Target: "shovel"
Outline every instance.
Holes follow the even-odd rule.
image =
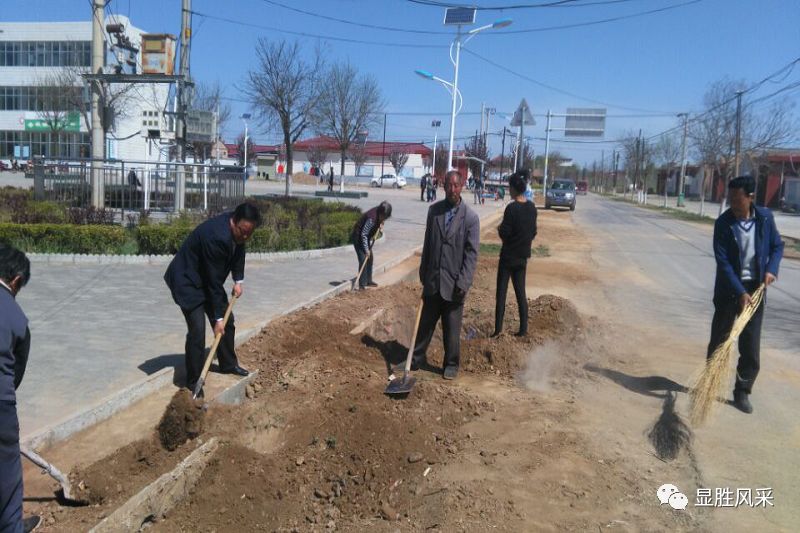
[[[214,340],[210,351],[205,361],[199,380],[198,380],[193,392],[193,399],[197,399],[198,396],[203,387],[208,371],[213,360],[222,337],[222,334],[217,334]],[[238,297],[233,295],[224,315],[223,322],[223,328],[225,327],[232,311],[232,309]]]
[[[416,382],[416,378],[409,375],[413,353],[414,349],[423,307],[424,300],[421,300],[417,310],[415,323],[405,364],[403,376],[400,380],[396,378],[390,381],[385,390],[385,394],[390,395],[403,395],[411,392]]]
[[[66,503],[81,505],[86,503],[73,497],[71,486],[67,477],[59,470],[36,453],[24,446],[20,445],[20,451],[22,455],[41,468],[51,477],[57,481],[61,486],[64,499]]]
[[[358,273],[351,286],[351,290],[355,290],[354,289],[357,283],[359,283],[362,274],[370,258],[372,251],[372,246],[374,246],[374,240],[371,244],[365,257],[365,259]],[[383,222],[379,227],[376,233],[376,237],[380,233],[382,233],[383,227]]]

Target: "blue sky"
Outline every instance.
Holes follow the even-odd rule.
[[[573,94],[609,104],[605,140],[613,140],[624,131],[640,129],[651,135],[676,125],[675,112],[701,110],[703,94],[710,83],[725,76],[754,83],[800,56],[800,2],[795,0],[576,0],[573,4],[596,3],[588,6],[478,11],[477,25],[511,17],[514,23],[504,30],[483,32],[468,43],[467,49],[523,76]],[[419,67],[451,81],[454,72],[447,56],[454,29],[442,25],[444,9],[401,0],[193,0],[193,10],[211,17],[195,15],[191,74],[200,81],[220,81],[229,98],[242,98],[239,90],[246,71],[255,64],[253,49],[257,38],[303,40],[309,51],[318,41],[329,61],[346,59],[377,78],[387,101],[387,139],[432,141],[431,119],[442,119],[439,138],[448,136],[450,97],[441,85],[421,79],[412,72]],[[465,52],[462,56],[459,85],[464,97],[464,112],[457,120],[456,137],[468,135],[478,129],[481,102],[503,112],[512,112],[524,96],[536,116],[546,112],[563,113],[567,107],[605,107],[534,84]],[[89,20],[89,0],[1,0],[0,21],[62,21]],[[153,33],[179,33],[181,0],[111,0],[109,10],[130,17],[135,25]],[[586,164],[600,157],[600,149],[609,154],[614,144],[566,144],[555,131],[552,146]],[[668,10],[594,25],[521,33],[506,32],[584,23],[672,7]],[[764,85],[752,98],[760,97],[800,78],[799,66],[786,79]],[[478,5],[488,7],[513,4],[539,4],[545,0],[476,0]],[[526,129],[526,134],[544,138],[544,118],[537,116],[537,125]],[[407,31],[367,28],[323,18],[328,17]],[[241,131],[240,121],[233,120],[225,133],[230,139]],[[278,135],[256,131],[257,142],[274,142]],[[505,119],[495,115],[489,127],[499,132]],[[381,139],[382,124],[370,129],[371,140]],[[235,114],[248,111],[247,103],[232,102]],[[392,45],[341,42],[331,38],[351,39]],[[783,93],[794,101],[800,100],[800,89]],[[439,113],[439,116],[391,115],[395,113]],[[286,9],[278,3],[322,16],[318,17]],[[533,142],[536,153],[543,152],[543,140]],[[501,150],[498,139],[491,146],[495,155]],[[434,34],[411,33],[407,30],[441,32]],[[312,36],[297,36],[285,32],[301,32]],[[431,44],[431,48],[401,46]]]

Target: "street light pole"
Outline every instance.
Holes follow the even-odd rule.
[[[455,46],[454,73],[454,77],[452,94],[451,115],[448,154],[448,170],[453,170],[454,140],[456,111],[458,88],[458,79],[460,58],[461,42],[461,28],[459,25],[457,33],[457,36],[454,42]]]
[[[248,124],[247,120],[251,118],[251,114],[245,113],[239,116],[244,121],[245,129],[243,147],[244,155],[243,159],[244,165],[244,181],[246,182],[248,174]],[[288,190],[287,193],[288,196]]]
[[[549,148],[550,140],[551,118],[552,114],[550,110],[548,110],[547,115],[546,128],[545,151],[544,167],[543,186],[543,194],[546,201],[547,190],[547,186],[549,163]]]

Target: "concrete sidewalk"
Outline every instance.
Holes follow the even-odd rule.
[[[775,218],[778,229],[781,235],[800,241],[800,215],[789,214],[778,210],[772,210],[773,214]],[[719,214],[720,207],[719,203],[705,201],[702,206],[702,214],[705,216],[715,220]],[[678,208],[690,213],[701,214],[701,203],[697,200],[693,200],[686,199],[684,208]],[[647,205],[661,207],[665,204],[663,196],[648,195]],[[669,197],[667,201],[667,207],[677,208],[677,197]],[[625,196],[630,200],[630,195]]]
[[[32,267],[31,283],[20,293],[19,301],[29,318],[32,332],[32,347],[27,371],[17,399],[22,438],[47,427],[65,420],[166,367],[182,366],[185,323],[178,307],[173,303],[162,278],[166,266],[160,265],[89,265],[35,263]],[[328,256],[311,259],[248,263],[245,272],[245,292],[235,311],[238,333],[243,332],[318,296],[339,283],[354,277],[358,269],[355,254],[349,247]],[[386,223],[386,240],[376,245],[375,266],[407,256],[422,244],[426,214],[429,204],[419,201],[419,191],[413,188],[406,190],[369,189],[369,198],[347,201],[366,210],[386,199],[394,205],[393,217]],[[504,203],[488,203],[484,206],[472,206],[467,193],[463,198],[483,219],[497,213]],[[283,183],[269,184],[248,184],[248,194],[283,191]],[[296,192],[314,193],[315,187],[294,186]]]

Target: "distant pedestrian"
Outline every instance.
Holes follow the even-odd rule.
[[[437,189],[439,184],[437,178],[434,178],[432,182],[431,191],[432,189],[432,196],[431,201],[436,201],[437,197]]]
[[[498,229],[502,244],[498,266],[496,289],[495,328],[492,337],[498,337],[502,331],[509,277],[513,284],[520,316],[520,327],[516,335],[523,336],[527,335],[528,317],[528,306],[526,292],[526,274],[527,262],[531,255],[531,245],[537,233],[537,212],[534,204],[526,199],[524,195],[526,184],[519,172],[509,176],[509,190],[513,201],[506,207],[502,221]]]
[[[423,175],[420,181],[420,185],[421,191],[420,199],[421,201],[425,201],[425,197],[427,186],[428,180],[430,175],[428,174],[424,174],[426,175]]]
[[[428,211],[419,275],[423,288],[423,306],[413,354],[412,370],[418,369],[426,364],[426,353],[433,336],[436,324],[441,319],[445,353],[443,375],[444,379],[455,379],[458,373],[460,361],[460,334],[465,297],[472,284],[477,264],[479,245],[480,223],[477,214],[462,201],[461,194],[465,181],[458,171],[452,170],[445,175],[444,184],[446,199],[431,206]]]
[[[217,354],[220,372],[246,376],[250,373],[239,365],[234,345],[235,335],[234,315],[230,315],[226,325],[223,319],[229,302],[223,285],[230,275],[234,283],[232,294],[237,297],[242,296],[245,261],[245,244],[262,221],[260,211],[250,203],[242,203],[232,212],[227,212],[207,220],[196,227],[185,240],[170,264],[164,276],[175,302],[181,309],[187,325],[185,348],[185,361],[188,389],[193,390],[199,380],[205,357],[205,323],[206,317],[212,325],[214,335],[222,334]]]
[[[763,283],[768,287],[777,280],[784,244],[778,231],[771,210],[753,205],[755,180],[748,176],[733,178],[728,185],[730,208],[717,218],[714,228],[713,247],[717,266],[713,302],[715,308],[707,354],[709,358],[720,344],[727,339],[737,315],[750,302],[752,293]],[[738,338],[739,355],[734,392],[734,407],[748,414],[753,410],[749,397],[760,368],[760,337],[766,299],[766,295]]]
[[[480,204],[482,199],[481,200],[482,190],[482,180],[480,176],[473,179],[473,204]]]
[[[334,171],[332,165],[330,168],[328,179],[328,192],[333,192],[334,178]]]
[[[359,267],[359,273],[363,265],[364,270],[357,282],[360,289],[377,286],[372,277],[372,269],[374,254],[371,252],[378,232],[384,222],[390,218],[392,213],[392,205],[385,201],[364,213],[354,226],[352,233],[352,239],[357,256]],[[365,260],[368,263],[364,266]]]
[[[24,375],[28,359],[30,344],[30,332],[27,318],[15,298],[30,279],[30,262],[24,253],[6,244],[0,244],[0,531],[18,533],[29,529],[29,521],[38,524],[40,517],[31,517],[23,523],[23,480],[19,441],[19,425],[16,406],[16,390],[20,385]]]

